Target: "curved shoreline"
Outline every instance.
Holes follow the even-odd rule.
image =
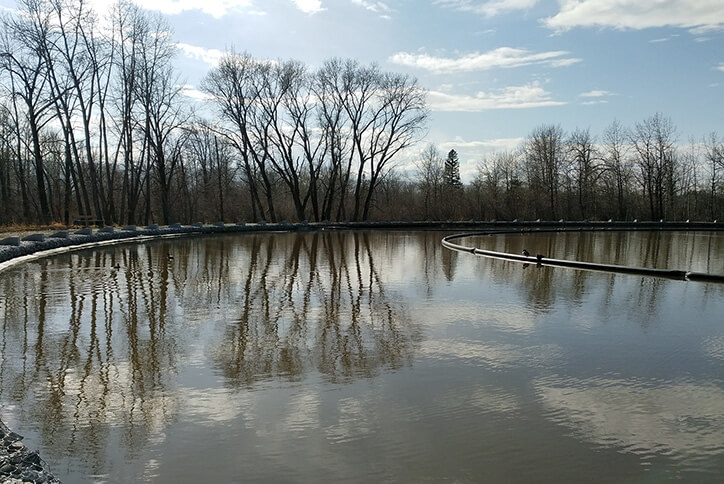
[[[522,255],[488,250],[457,244],[451,241],[476,236],[488,236],[502,234],[537,233],[555,233],[581,231],[583,230],[563,230],[543,229],[541,230],[510,230],[484,231],[451,235],[443,238],[442,245],[448,249],[486,257],[542,266],[566,267],[581,270],[639,275],[686,281],[724,283],[724,274],[717,274],[697,272],[674,269],[665,269],[629,266],[562,259],[553,259],[541,254],[531,255],[526,253]],[[585,230],[592,232],[596,230]]]
[[[167,226],[152,225],[142,228],[128,226],[123,228],[107,227],[96,229],[63,230],[48,234],[36,233],[24,236],[7,236],[0,241],[0,271],[19,263],[68,251],[126,242],[142,242],[159,238],[226,233],[278,232],[328,230],[438,230],[445,231],[474,230],[483,231],[487,234],[503,231],[507,233],[551,231],[629,231],[633,230],[700,231],[724,231],[724,222],[669,222],[665,221],[653,222],[606,222],[528,221],[469,221],[366,222],[260,223],[248,224],[244,223],[228,224],[221,222],[210,225],[197,224],[191,225],[174,224]]]

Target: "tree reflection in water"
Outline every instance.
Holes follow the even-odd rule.
[[[97,473],[107,472],[109,454],[117,445],[131,458],[177,417],[182,398],[177,379],[181,366],[204,365],[197,360],[206,357],[230,387],[253,386],[257,381],[279,378],[297,382],[314,370],[332,382],[344,382],[409,365],[422,336],[419,324],[411,320],[403,298],[385,287],[368,234],[319,233],[315,234],[208,238],[81,251],[27,264],[0,277],[3,357],[0,366],[0,400],[7,409],[2,415],[24,433],[39,434],[44,446],[54,453],[84,460]]]
[[[441,247],[442,232],[324,232],[301,234],[228,235],[108,247],[26,263],[0,276],[0,416],[48,459],[54,471],[68,481],[177,481],[212,474],[218,480],[313,480],[323,471],[330,480],[458,480],[490,475],[492,480],[579,482],[593,473],[641,476],[638,454],[674,470],[670,455],[692,464],[688,456],[701,456],[716,472],[722,451],[716,431],[720,430],[722,338],[719,317],[724,286],[520,264],[449,252]],[[724,237],[689,234],[531,234],[479,238],[477,246],[513,253],[526,249],[558,258],[724,272]],[[520,466],[520,455],[532,456],[531,466]]]
[[[371,376],[382,369],[396,369],[411,362],[415,346],[421,337],[420,329],[411,321],[398,295],[388,293],[375,262],[368,234],[360,233],[350,237],[346,234],[316,234],[292,238],[291,244],[281,246],[277,239],[264,241],[256,237],[249,248],[249,261],[245,271],[244,290],[234,315],[234,323],[227,326],[223,339],[213,353],[216,366],[233,385],[249,385],[261,378],[280,376],[294,380],[300,379],[312,366],[332,381]]]

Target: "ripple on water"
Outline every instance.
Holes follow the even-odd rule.
[[[724,443],[721,437],[724,433],[724,389],[712,384],[689,381],[646,381],[642,379],[613,379],[604,376],[590,379],[561,378],[549,377],[534,381],[537,394],[545,408],[544,418],[570,429],[574,435],[604,447],[619,447],[622,452],[631,453],[647,459],[662,454],[678,461],[682,467],[695,469],[705,462],[724,457]]]
[[[703,348],[706,354],[713,358],[720,360],[724,360],[724,336],[712,336],[704,339]]]
[[[561,348],[554,344],[522,345],[495,343],[488,344],[473,340],[455,339],[438,339],[424,341],[420,352],[421,356],[441,361],[453,361],[457,363],[463,362],[478,366],[484,366],[494,370],[498,370],[522,367],[528,367],[545,368],[553,366],[562,356]]]

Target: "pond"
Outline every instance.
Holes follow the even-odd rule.
[[[526,265],[450,251],[440,245],[443,232],[330,232],[295,234],[244,234],[161,240],[76,251],[19,265],[0,274],[0,417],[49,463],[51,471],[65,483],[108,482],[441,482],[567,482],[716,481],[724,469],[724,285]],[[718,233],[640,233],[504,235],[466,239],[467,245],[518,253],[524,248],[553,257],[724,274],[724,236]]]

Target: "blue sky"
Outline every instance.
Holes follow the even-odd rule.
[[[165,13],[174,30],[179,49],[178,66],[191,94],[220,54],[231,47],[262,59],[299,59],[314,68],[332,56],[355,58],[365,63],[376,62],[384,69],[416,76],[427,91],[431,112],[427,136],[419,148],[432,141],[444,152],[454,147],[461,154],[461,171],[467,179],[484,153],[517,146],[534,128],[544,123],[560,124],[567,133],[579,126],[599,135],[615,118],[628,127],[660,111],[674,121],[681,144],[715,131],[724,135],[724,0],[229,0],[139,0],[140,6]],[[107,8],[106,0],[91,0],[102,10]],[[14,0],[0,0],[0,5],[14,8]]]

